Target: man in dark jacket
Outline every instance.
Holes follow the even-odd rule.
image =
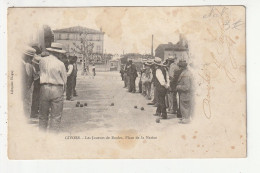
[[[137,92],[136,91],[135,81],[138,75],[137,76],[137,71],[136,67],[133,63],[132,60],[129,60],[129,62],[130,66],[128,72],[129,78],[129,82],[130,86],[129,84],[129,89],[128,91],[133,93]]]
[[[73,92],[74,76],[73,74],[76,73],[73,71],[75,71],[73,66],[73,62],[72,57],[69,57],[68,61],[67,72],[67,80],[66,95],[66,100],[74,101],[72,100]]]
[[[161,58],[157,57],[156,56],[154,61],[156,70],[155,72],[154,83],[154,84],[156,87],[158,103],[156,112],[155,116],[159,116],[163,118],[163,119],[167,119],[167,116],[165,99],[167,91],[167,90],[169,87],[169,78],[167,70],[163,66],[161,60]]]
[[[124,80],[124,66],[122,65],[121,64],[120,73],[122,81]]]
[[[180,75],[177,81],[177,84],[176,89],[179,95],[179,114],[181,115],[181,119],[180,123],[189,123],[191,119],[193,108],[193,79],[192,75],[190,71],[187,67],[187,65],[186,61],[182,60],[178,63],[178,65],[182,70]]]
[[[77,93],[75,87],[76,89],[77,75],[78,70],[77,67],[77,56],[73,56],[72,59],[73,66],[72,79],[73,80],[72,85],[72,90],[73,96],[77,96]]]

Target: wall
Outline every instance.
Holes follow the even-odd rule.
[[[80,35],[76,33],[77,34],[73,33],[55,33],[54,36],[55,42],[57,42],[63,44],[64,44],[64,46],[65,50],[71,52],[71,48],[75,47],[73,43],[77,43],[75,44],[80,45]],[[104,38],[103,34],[88,34],[87,37],[88,42],[94,44],[93,53],[99,53],[103,54],[103,42]]]
[[[168,59],[170,55],[171,56],[174,56],[174,51],[172,50],[165,50],[164,53],[164,60]]]

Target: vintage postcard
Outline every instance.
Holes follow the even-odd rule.
[[[247,150],[246,119],[246,8],[242,6],[189,6],[185,7],[98,7],[64,8],[8,8],[8,46],[8,153],[9,159],[114,159],[194,158],[237,158],[246,157]]]

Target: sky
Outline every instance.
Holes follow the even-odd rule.
[[[192,53],[199,53],[204,52],[201,47],[206,41],[212,40],[212,35],[209,34],[208,30],[210,29],[211,33],[222,34],[218,30],[216,21],[208,18],[204,18],[205,15],[209,15],[212,7],[203,7],[99,7],[77,8],[21,8],[9,9],[8,12],[9,18],[12,18],[10,31],[15,32],[24,38],[29,38],[32,34],[36,32],[39,27],[45,24],[50,26],[53,30],[76,26],[81,26],[98,30],[101,28],[105,32],[104,41],[104,52],[113,54],[132,53],[136,53],[147,54],[151,53],[151,44],[152,35],[154,35],[154,51],[159,44],[165,44],[169,42],[176,43],[179,41],[179,33],[183,34],[189,42],[189,46]],[[236,18],[229,20],[236,22],[237,19],[243,19],[243,13],[239,10],[226,10],[227,13],[234,13],[228,16],[235,16]],[[218,9],[220,10],[224,7],[220,7]],[[203,43],[197,44],[202,41]]]
[[[169,42],[176,43],[178,42],[180,30],[179,25],[186,21],[183,19],[184,8],[170,7],[105,7],[91,7],[89,8],[41,8],[21,9],[21,13],[28,19],[26,24],[22,25],[31,28],[36,28],[44,24],[49,25],[53,30],[76,26],[81,26],[99,30],[101,28],[105,32],[104,41],[104,50],[107,53],[115,53],[119,54],[126,53],[151,53],[152,35],[154,35],[154,50],[160,44],[164,44]],[[25,22],[27,21],[17,21],[20,22]],[[27,22],[32,21],[32,23]]]
[[[57,29],[75,26],[77,25],[99,30],[101,28],[105,32],[104,41],[104,48],[107,53],[116,53],[120,54],[124,52],[125,53],[151,53],[152,35],[154,35],[154,50],[159,44],[171,42],[175,43],[178,41],[179,35],[176,31],[177,31],[177,26],[173,26],[178,22],[178,18],[174,16],[178,13],[174,9],[166,8],[115,8],[111,7],[109,8],[98,8],[76,9],[65,9],[59,12],[62,19],[58,23],[57,22],[53,25],[53,29]]]

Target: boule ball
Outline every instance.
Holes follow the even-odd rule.
[[[137,108],[137,106],[134,106],[134,108]]]
[[[142,112],[144,109],[142,106],[141,108]]]
[[[80,105],[81,104],[76,104],[76,107],[79,107]]]
[[[84,106],[87,106],[87,103],[84,103]]]
[[[114,106],[114,103],[111,103],[111,106]]]
[[[83,107],[83,104],[80,104],[80,107]]]
[[[78,104],[80,104],[79,100],[77,103]]]
[[[156,121],[156,123],[160,123],[160,118],[157,118]]]

